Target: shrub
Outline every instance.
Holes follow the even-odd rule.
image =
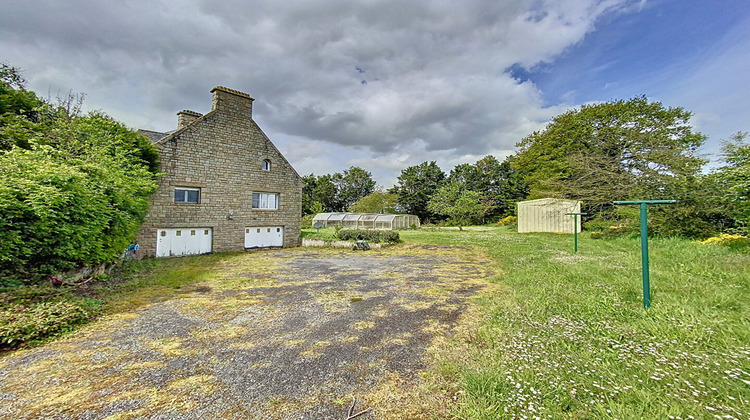
[[[601,214],[590,220],[584,222],[582,227],[586,230],[591,232],[591,238],[595,239],[619,237],[637,233],[639,230],[639,220],[631,217],[638,214],[632,212],[633,208],[625,208],[623,209],[618,209],[618,212],[611,214]]]
[[[308,228],[312,227],[313,224],[312,219],[314,218],[315,214],[307,214],[302,217],[301,222],[301,227],[304,228]]]
[[[6,306],[0,310],[0,346],[10,348],[17,347],[25,342],[41,340],[72,330],[75,325],[82,323],[91,317],[94,311],[79,303],[59,302],[45,302],[30,306],[18,305]]]
[[[396,243],[401,242],[399,233],[396,231],[363,230],[346,229],[342,229],[336,232],[336,237],[342,240],[364,240],[375,243]]]
[[[737,246],[750,246],[750,237],[742,235],[736,234],[720,234],[719,236],[715,236],[699,242],[700,244],[707,245],[714,245]]]
[[[0,281],[0,285],[11,286],[19,281],[33,283],[48,275],[83,267],[116,261],[134,238],[147,212],[148,197],[157,188],[158,151],[149,139],[99,112],[80,115],[80,104],[71,103],[74,99],[54,105],[37,98],[23,87],[22,79],[15,69],[3,65],[0,69],[0,185],[0,277],[10,279]]]
[[[517,223],[518,218],[515,216],[508,216],[499,220],[497,223],[498,226],[506,226],[511,225]]]

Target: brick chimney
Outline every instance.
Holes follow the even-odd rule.
[[[227,112],[243,115],[252,118],[252,102],[255,100],[247,94],[242,92],[226,88],[227,87],[218,86],[211,90],[212,96],[212,111]]]
[[[177,113],[178,119],[178,124],[177,129],[181,129],[185,127],[203,115],[194,111],[187,110],[183,110]]]

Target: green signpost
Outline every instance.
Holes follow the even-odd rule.
[[[643,302],[644,308],[650,308],[650,293],[649,270],[648,242],[647,227],[647,205],[652,204],[672,204],[676,203],[676,200],[641,200],[639,201],[614,201],[613,205],[640,205],[640,221],[641,243],[642,265],[643,291]]]
[[[580,213],[572,212],[570,213],[566,213],[566,215],[573,215],[574,217],[574,252],[577,253],[578,245],[577,233],[578,229],[578,217],[582,215],[586,215],[588,213]]]

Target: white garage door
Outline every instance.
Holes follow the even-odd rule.
[[[212,228],[199,228],[191,227],[189,228],[162,228],[157,230],[157,239],[156,256],[158,257],[187,255],[208,253],[212,251]]]
[[[245,248],[268,247],[283,247],[283,227],[266,227],[245,227]]]

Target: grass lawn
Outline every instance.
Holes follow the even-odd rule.
[[[574,255],[572,235],[538,234],[516,234],[511,228],[477,227],[463,229],[424,229],[399,232],[406,243],[480,246],[492,258],[496,274],[487,280],[495,285],[477,299],[479,311],[470,325],[436,353],[436,376],[455,385],[454,417],[470,419],[523,418],[750,418],[750,249],[701,244],[683,239],[652,238],[650,244],[652,293],[650,310],[643,310],[639,238],[592,239],[585,233],[579,236],[579,252]],[[155,259],[126,263],[124,272],[108,282],[90,284],[81,290],[41,286],[0,291],[0,315],[9,319],[25,314],[14,335],[41,329],[64,332],[94,313],[126,311],[145,304],[178,296],[185,285],[209,279],[217,265],[239,254],[218,254],[183,258]],[[302,237],[333,238],[333,229],[306,229]]]
[[[731,249],[725,246],[705,245],[682,239],[650,239],[652,300],[650,310],[643,309],[639,237],[592,241],[585,233],[579,237],[579,253],[573,254],[573,235],[539,234],[518,234],[506,228],[485,228],[466,230],[434,230],[402,231],[401,238],[407,242],[484,246],[496,264],[497,276],[489,280],[499,286],[492,294],[480,298],[484,316],[477,330],[453,342],[453,350],[440,359],[439,371],[461,383],[462,393],[454,412],[457,417],[471,419],[524,418],[750,418],[750,249]]]

